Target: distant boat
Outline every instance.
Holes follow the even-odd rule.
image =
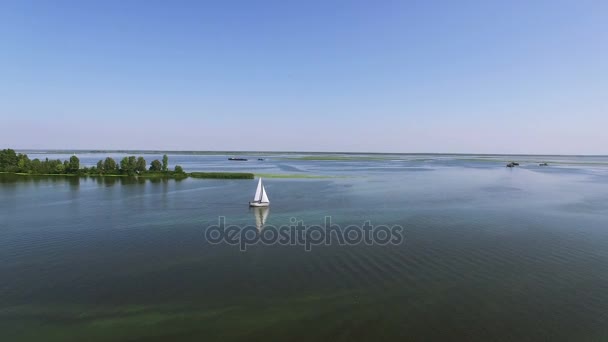
[[[269,205],[269,200],[265,189],[262,182],[262,180],[260,177],[254,197],[254,200],[251,202],[249,202],[249,206],[252,207],[268,207]]]
[[[233,161],[246,161],[249,159],[243,158],[239,158],[232,157],[228,158],[228,160]]]

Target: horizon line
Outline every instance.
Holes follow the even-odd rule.
[[[551,153],[547,154],[531,153],[502,153],[446,152],[448,153],[440,152],[369,152],[359,151],[355,152],[335,151],[271,151],[261,150],[257,151],[247,150],[179,150],[145,149],[28,149],[12,148],[18,152],[67,152],[65,153],[82,152],[96,153],[107,152],[123,153],[130,152],[140,152],[146,154],[150,154],[160,152],[177,154],[181,153],[188,154],[202,153],[217,154],[255,154],[268,153],[277,154],[281,153],[288,154],[365,154],[388,155],[456,155],[503,156],[547,156],[558,157],[562,156],[567,157],[608,157],[608,154],[557,154]]]

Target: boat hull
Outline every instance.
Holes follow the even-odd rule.
[[[249,206],[252,207],[267,207],[269,206],[269,202],[249,202]]]

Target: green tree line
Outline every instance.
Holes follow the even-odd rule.
[[[47,157],[43,160],[37,159],[30,160],[27,154],[17,153],[11,149],[5,149],[0,152],[0,172],[39,174],[66,174],[89,175],[128,175],[132,176],[137,175],[155,174],[162,175],[185,175],[181,166],[176,165],[173,171],[168,170],[168,157],[165,153],[161,161],[157,160],[152,161],[149,166],[143,157],[129,156],[124,157],[118,164],[113,158],[108,157],[103,160],[99,160],[95,166],[81,168],[79,158],[75,155],[66,160],[62,161],[58,159],[50,161]]]

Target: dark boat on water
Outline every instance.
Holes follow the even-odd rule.
[[[230,157],[229,159],[228,157],[228,160],[233,161],[246,161],[249,159],[243,158]]]

